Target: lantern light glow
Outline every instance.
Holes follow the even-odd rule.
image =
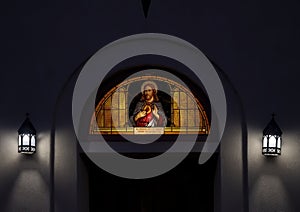
[[[282,140],[281,135],[282,137],[282,132],[277,123],[276,123],[274,118],[275,114],[273,112],[272,117],[272,119],[271,120],[266,127],[263,132],[262,145],[262,154],[266,156],[276,156],[281,155],[281,150]]]
[[[18,151],[19,153],[32,154],[36,152],[36,131],[33,125],[29,119],[29,115],[27,112],[25,121],[22,124],[18,131],[19,136],[18,137]]]

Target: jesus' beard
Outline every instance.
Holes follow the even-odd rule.
[[[153,96],[149,95],[145,95],[145,100],[148,102],[152,102],[153,100]]]

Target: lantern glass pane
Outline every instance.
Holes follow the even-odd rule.
[[[26,133],[23,137],[23,145],[29,145],[29,135],[27,134]]]
[[[269,139],[269,147],[276,147],[276,140],[275,136],[271,135]]]
[[[264,136],[263,139],[263,147],[267,147],[267,136]]]
[[[19,135],[18,140],[18,145],[21,146],[21,139],[22,139],[21,135]]]
[[[281,148],[281,137],[278,137],[277,146],[277,148]]]
[[[31,146],[35,146],[35,135],[32,135],[31,142]]]

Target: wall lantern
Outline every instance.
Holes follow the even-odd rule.
[[[36,131],[34,127],[29,118],[29,114],[27,112],[26,117],[26,119],[25,120],[21,126],[18,131],[19,136],[18,137],[18,152],[20,153],[31,154],[35,153],[36,149]]]
[[[272,119],[271,120],[263,131],[262,146],[262,154],[266,156],[276,156],[281,155],[282,137],[282,132],[277,123],[276,123],[274,118],[275,114],[273,112],[272,117]]]

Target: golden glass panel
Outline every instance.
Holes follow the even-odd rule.
[[[111,109],[111,95],[108,99],[107,97],[107,101],[106,99],[104,106],[104,109]]]
[[[179,127],[180,125],[180,116],[179,118],[180,115],[179,110],[175,109],[173,111],[173,119],[174,127]]]
[[[200,114],[199,110],[195,109],[197,110],[194,110],[195,116],[194,114],[195,118],[195,126],[197,127],[201,126],[201,121],[200,123],[201,117],[200,119]]]
[[[179,105],[180,109],[186,109],[187,107],[187,96],[185,92],[180,92],[180,100]]]
[[[187,126],[187,110],[180,110],[180,126],[182,127],[183,126]]]
[[[99,128],[104,127],[104,110],[103,109],[101,110],[100,111],[97,116],[96,121],[97,119],[97,124]]]
[[[116,92],[112,95],[112,104],[111,102],[112,106],[111,104],[111,109],[118,109],[119,107],[119,94],[120,93]]]
[[[112,113],[111,115],[111,110],[104,110],[104,126],[107,127],[111,127],[112,126],[111,123]]]
[[[189,110],[187,111],[188,115],[188,126],[190,127],[194,127],[195,125],[195,115],[194,110]]]
[[[173,97],[173,109],[178,109],[179,99],[179,92],[174,92]]]
[[[194,100],[189,96],[188,97],[188,109],[195,109],[196,108],[196,104]]]
[[[126,107],[126,99],[125,92],[119,92],[119,109],[125,109]]]
[[[119,117],[118,110],[114,109],[112,110],[111,111],[112,120],[113,124],[112,122],[111,126],[116,127],[118,127],[119,123],[118,125],[119,121]]]
[[[126,116],[126,110],[124,109],[120,109],[119,112],[119,127],[125,127],[126,122],[126,118],[125,120]]]

